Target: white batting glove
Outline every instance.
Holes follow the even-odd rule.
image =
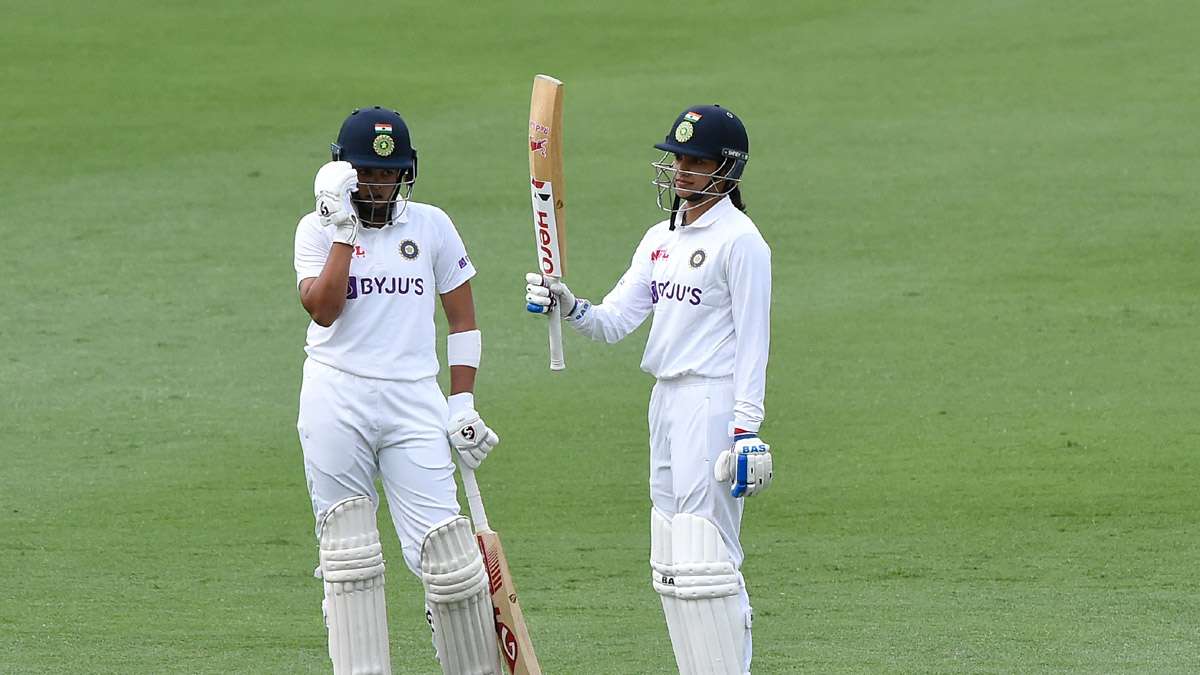
[[[719,455],[714,466],[714,476],[718,482],[731,484],[731,493],[732,497],[753,496],[765,490],[771,483],[773,477],[772,458],[769,445],[761,440],[756,433],[751,432],[735,433],[732,449],[724,451]]]
[[[316,199],[316,212],[323,226],[331,226],[335,228],[333,241],[353,246],[356,242],[360,227],[360,220],[351,203],[350,193],[357,191],[357,172],[350,163],[343,161],[332,161],[323,165],[318,172],[314,181],[314,192]]]
[[[561,308],[560,316],[565,320],[575,320],[581,317],[591,304],[585,299],[577,299],[564,282],[556,281],[548,284],[542,274],[534,273],[526,273],[527,286],[526,307],[528,312],[538,314],[546,314],[550,312],[552,306],[557,305]]]
[[[490,451],[500,442],[497,434],[486,425],[474,408],[473,393],[459,393],[451,396],[447,399],[450,410],[450,415],[447,427],[450,443],[459,454],[460,461],[463,465],[472,469],[477,469]]]

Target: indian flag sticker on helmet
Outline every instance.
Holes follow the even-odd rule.
[[[376,123],[374,126],[374,132],[377,134],[392,134],[393,128],[390,123]]]
[[[696,112],[690,111],[684,114],[685,120],[695,123],[701,121],[702,115]]]
[[[373,142],[373,148],[377,156],[386,157],[391,155],[395,148],[395,142],[391,136],[381,134],[376,136]]]
[[[685,119],[679,123],[675,131],[674,136],[677,142],[684,143],[693,137],[694,129],[693,123]]]

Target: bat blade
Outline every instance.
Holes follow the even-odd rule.
[[[488,574],[491,596],[496,615],[497,639],[503,658],[511,675],[540,675],[541,671],[524,618],[499,535],[492,531],[485,531],[476,534]]]
[[[488,576],[489,589],[494,609],[498,645],[507,667],[507,672],[513,675],[540,675],[541,671],[521,609],[516,590],[499,535],[490,527],[474,471],[464,466],[459,466],[472,520],[475,526],[477,540]]]
[[[562,118],[564,86],[562,82],[546,75],[537,75],[534,79],[531,100],[529,126],[529,154],[535,242],[540,273],[552,281],[560,279],[565,275],[566,246],[565,185],[563,173]],[[549,326],[550,369],[556,371],[566,369],[561,336],[560,307],[551,307]]]

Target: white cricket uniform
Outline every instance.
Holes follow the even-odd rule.
[[[709,519],[720,530],[733,564],[739,568],[744,558],[739,539],[743,500],[731,497],[729,485],[715,480],[711,466],[721,451],[731,448],[733,427],[757,432],[764,416],[765,375],[768,357],[771,283],[771,252],[754,223],[725,197],[691,224],[670,229],[668,220],[649,228],[634,254],[629,268],[606,297],[569,324],[591,338],[615,343],[633,331],[653,312],[654,318],[640,367],[657,378],[649,404],[650,454],[650,490],[653,507],[669,519],[677,513],[689,513]],[[744,610],[750,615],[749,598],[743,581],[740,596]],[[747,630],[745,657],[749,669],[750,647]]]
[[[344,309],[330,327],[309,324],[297,426],[304,454],[307,481],[317,523],[332,505],[351,496],[367,495],[378,505],[374,478],[381,475],[391,515],[409,568],[419,576],[420,548],[429,528],[459,512],[446,426],[448,418],[447,402],[436,380],[439,364],[435,348],[434,314],[437,297],[458,287],[476,274],[462,241],[448,215],[434,206],[412,202],[387,228],[361,228],[351,260]],[[319,276],[331,248],[333,227],[323,227],[314,212],[299,221],[295,241],[295,267],[298,281]]]

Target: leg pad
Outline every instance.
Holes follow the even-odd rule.
[[[374,504],[365,496],[343,500],[332,506],[322,519],[319,530],[321,576],[324,581],[325,599],[324,603],[329,643],[329,652],[335,675],[387,675],[391,674],[384,589],[384,563],[377,530]]]
[[[434,527],[425,538],[421,554],[422,577],[438,656],[446,675],[501,675],[494,614],[484,562],[469,521],[466,517],[456,516]]]
[[[661,596],[680,675],[741,675],[743,671],[745,642],[748,620],[739,600],[741,576],[731,561],[719,530],[708,519],[680,512],[668,520],[664,514],[653,510],[651,527],[651,558],[653,587]]]

